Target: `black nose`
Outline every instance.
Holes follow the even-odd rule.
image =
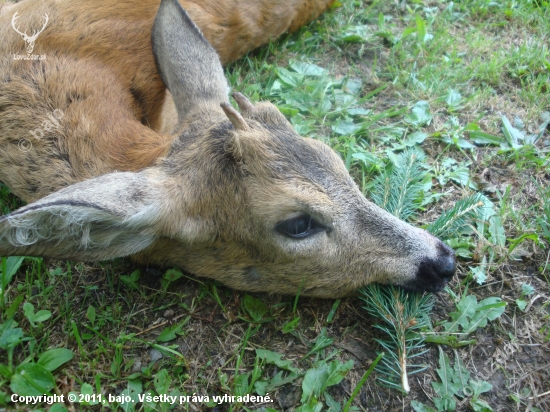
[[[438,240],[437,249],[437,256],[434,258],[424,258],[419,264],[415,278],[409,281],[403,286],[408,289],[423,292],[423,291],[434,292],[442,290],[453,276],[456,270],[456,257],[453,249]]]
[[[442,242],[439,242],[437,247],[439,254],[438,258],[433,263],[434,270],[439,277],[448,280],[453,277],[456,270],[456,257],[453,249]]]

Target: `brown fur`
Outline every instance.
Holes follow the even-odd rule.
[[[142,263],[178,266],[192,273],[212,278],[239,289],[338,297],[372,281],[398,284],[419,290],[440,290],[455,271],[454,252],[427,232],[406,224],[366,200],[349,175],[341,159],[325,144],[298,136],[280,111],[270,103],[251,104],[243,95],[234,96],[241,113],[227,104],[227,85],[218,56],[196,28],[197,23],[224,63],[289,29],[294,29],[323,11],[331,1],[184,1],[188,14],[173,0],[164,0],[153,23],[157,5],[151,2],[26,1],[0,10],[0,32],[7,40],[0,62],[0,177],[18,197],[34,202],[0,219],[0,255],[33,255],[76,260],[100,260],[130,255]],[[44,61],[13,61],[12,54],[22,54],[25,45],[8,23],[16,8],[21,16],[48,14],[52,24],[38,37],[35,53],[48,55]],[[64,112],[58,127],[48,127],[49,113]],[[43,127],[44,138],[33,140],[28,130]],[[174,97],[175,106],[166,105],[165,83]],[[172,119],[162,118],[163,105],[173,110]],[[33,147],[23,151],[19,141],[29,139]]]
[[[151,48],[151,30],[159,0],[132,1],[93,0],[27,1],[16,4],[1,4],[0,15],[0,35],[3,53],[0,57],[0,113],[0,130],[4,136],[2,159],[8,167],[0,168],[0,180],[7,184],[15,194],[29,203],[70,184],[114,170],[136,171],[150,165],[166,152],[172,141],[172,136],[157,133],[162,127],[161,113],[165,99],[165,87],[157,72]],[[223,65],[235,60],[247,52],[290,30],[294,30],[321,14],[334,0],[253,1],[235,0],[181,0],[182,5],[217,51]],[[13,60],[12,54],[25,54],[25,44],[10,24],[15,11],[19,12],[21,29],[33,30],[45,13],[49,15],[49,23],[37,39],[34,54],[47,55],[44,62]],[[61,160],[49,142],[36,142],[28,132],[37,128],[55,108],[65,113],[61,128],[57,133],[68,151]],[[17,144],[21,138],[28,139],[38,155],[18,151]],[[23,173],[29,160],[31,164],[37,164],[37,173]]]

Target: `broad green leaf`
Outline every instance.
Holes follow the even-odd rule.
[[[457,91],[456,90],[450,89],[448,94],[446,98],[446,102],[448,106],[452,109],[453,108],[457,108],[460,104],[462,100],[462,98],[461,94]]]
[[[9,308],[6,309],[4,318],[10,320],[8,319],[13,319],[25,297],[22,293],[21,295],[16,296],[15,298],[9,307]],[[1,326],[0,330],[2,330]]]
[[[413,105],[412,110],[411,108],[411,113],[405,116],[405,122],[417,127],[423,126],[428,124],[431,122],[432,118],[430,111],[429,103],[426,101],[419,101]]]
[[[437,382],[432,382],[432,386],[440,398],[434,398],[434,403],[439,410],[456,410],[456,400],[454,396],[461,388],[460,384],[455,382],[455,371],[451,368],[449,358],[439,346],[440,355],[439,360],[440,368],[436,369],[437,373],[441,379],[441,383]]]
[[[373,154],[369,152],[359,152],[351,154],[351,157],[356,160],[360,161],[366,165],[376,165],[379,163],[379,159]]]
[[[474,149],[476,146],[472,144],[465,139],[461,137],[453,136],[444,136],[442,140],[446,143],[451,144],[453,144],[463,149]]]
[[[337,42],[354,43],[362,43],[366,42],[368,38],[371,34],[371,28],[366,25],[357,25],[345,27],[342,34],[335,37]]]
[[[278,109],[286,116],[291,117],[295,116],[299,114],[299,110],[295,108],[286,106],[278,106]]]
[[[474,411],[475,412],[493,412],[493,410],[488,403],[480,399],[477,399],[470,402],[470,405]]]
[[[125,275],[121,275],[119,278],[122,282],[129,286],[136,287],[136,282],[139,280],[140,276],[140,270],[136,270],[130,274],[130,276]]]
[[[486,256],[483,256],[482,260],[478,266],[476,267],[468,267],[471,269],[474,279],[476,283],[481,284],[485,283],[487,276],[486,272],[487,270],[487,261]]]
[[[255,382],[254,387],[259,395],[264,396],[268,393],[271,393],[278,388],[294,381],[302,375],[297,373],[291,372],[286,376],[284,376],[285,371],[279,371],[276,375],[267,382],[261,381]]]
[[[423,143],[424,141],[428,136],[428,134],[423,132],[417,131],[407,136],[402,142],[402,144],[409,147],[414,146],[414,145]]]
[[[437,412],[435,409],[425,405],[420,402],[416,401],[417,400],[412,400],[411,402],[411,406],[414,410],[416,412]]]
[[[298,61],[290,58],[289,65],[290,67],[297,72],[305,76],[311,76],[320,77],[327,71],[323,68],[314,64]]]
[[[303,112],[310,112],[314,110],[319,104],[319,99],[314,97],[309,94],[299,90],[293,90],[286,93],[282,93],[281,96],[284,100],[287,105],[290,105],[298,109]]]
[[[341,108],[344,107],[348,107],[357,104],[357,100],[355,96],[351,94],[341,92],[340,90],[335,90],[334,93],[334,101],[337,107]]]
[[[34,316],[33,320],[36,322],[42,322],[50,318],[52,314],[51,313],[49,310],[39,310]]]
[[[515,301],[518,307],[521,311],[525,311],[525,309],[527,306],[527,301],[520,299],[516,299]]]
[[[472,273],[473,277],[477,284],[481,284],[480,285],[485,283],[487,278],[486,271],[486,265],[480,264],[479,266],[475,267],[469,267]],[[485,261],[485,256],[484,259]]]
[[[477,307],[477,300],[475,296],[471,295],[467,295],[462,297],[457,306],[458,311],[450,313],[449,315],[453,320],[453,322],[448,322],[444,323],[445,330],[449,333],[457,333],[460,325],[462,328],[466,328],[469,324],[469,320],[475,315]]]
[[[58,348],[54,349],[51,349],[43,353],[36,362],[47,370],[51,372],[53,371],[65,363],[71,360],[75,356],[71,350],[64,348]]]
[[[154,381],[154,386],[158,394],[167,394],[172,380],[167,370],[163,369],[161,370],[155,374]]]
[[[330,386],[336,385],[341,382],[347,373],[352,369],[354,364],[353,360],[349,360],[343,364],[339,361],[335,361],[331,362],[328,366],[328,378],[326,383],[324,386],[323,390]]]
[[[35,396],[48,394],[55,385],[55,381],[52,374],[42,366],[35,363],[27,363],[17,367],[14,374],[11,379],[10,386],[12,392],[22,396]]]
[[[449,173],[448,177],[455,182],[463,186],[467,186],[470,180],[469,170],[468,167],[464,166],[457,166],[453,171]]]
[[[234,395],[237,396],[244,396],[248,393],[249,381],[249,374],[244,373],[242,374],[238,374],[234,379]]]
[[[129,396],[131,400],[130,402],[125,402],[121,405],[121,409],[127,412],[131,411],[135,411],[135,405],[139,402],[138,394],[143,393],[141,380],[128,380],[128,387],[120,394],[124,396]]]
[[[4,364],[0,364],[0,376],[3,377],[7,379],[11,378],[12,373],[10,369],[5,365]],[[0,405],[2,405],[1,402]]]
[[[163,279],[170,281],[168,282],[173,282],[180,278],[184,276],[182,272],[180,270],[174,269],[171,269],[167,270],[163,277]]]
[[[357,124],[350,121],[342,120],[340,118],[336,124],[331,127],[334,132],[340,135],[344,135],[348,136],[354,134],[362,129],[363,125],[362,123]]]
[[[473,389],[473,393],[472,397],[474,400],[476,399],[483,393],[491,391],[493,387],[489,382],[485,381],[477,381],[472,379],[469,382],[470,387]]]
[[[350,360],[344,364],[337,360],[336,360],[328,364],[324,361],[320,361],[312,368],[307,371],[302,384],[302,392],[303,390],[301,401],[302,403],[309,402],[310,399],[318,399],[321,393],[323,393],[327,387],[338,384],[353,367],[353,361]]]
[[[27,302],[23,305],[24,316],[32,322],[34,318],[34,307],[31,303]]]
[[[325,411],[330,412],[340,412],[342,408],[340,403],[336,401],[332,398],[328,392],[325,392],[324,396],[328,409]]]
[[[365,42],[365,38],[358,34],[351,33],[341,36],[337,37],[341,42],[354,43],[361,43]]]
[[[302,74],[291,72],[286,69],[281,67],[277,67],[276,72],[280,80],[284,85],[292,87],[297,87],[302,84],[304,78]]]
[[[171,325],[164,329],[162,331],[157,338],[158,343],[159,342],[167,342],[172,340],[176,338],[181,332],[184,325],[189,321],[190,317],[188,315],[181,323],[173,325]]]
[[[256,349],[256,355],[267,363],[269,364],[273,364],[277,366],[282,369],[293,372],[298,373],[299,371],[298,369],[292,366],[292,361],[288,360],[283,360],[281,354],[269,350],[263,349]]]
[[[302,393],[301,402],[304,403],[308,402],[312,398],[316,399],[319,397],[324,384],[327,380],[328,372],[328,365],[323,361],[319,361],[317,366],[310,369],[306,372],[304,379],[302,383]]]
[[[534,291],[536,291],[534,287],[528,284],[525,283],[521,285],[522,295],[525,296],[530,296],[536,292]]]
[[[6,350],[10,347],[15,345],[22,341],[23,335],[23,330],[20,328],[7,328],[0,336],[0,348]]]
[[[475,143],[479,145],[500,145],[505,142],[501,137],[489,134],[484,132],[478,131],[469,131],[469,135],[471,140]]]
[[[523,140],[524,136],[522,132],[511,125],[507,117],[503,115],[502,118],[503,125],[502,128],[503,133],[510,147],[515,149],[521,147],[519,143],[520,140]]]
[[[496,214],[489,219],[489,226],[488,231],[489,229],[490,239],[493,244],[503,247],[505,246],[506,238],[505,231],[502,222],[502,218]]]
[[[88,383],[83,383],[81,386],[81,391],[80,389],[81,394],[86,394],[90,395],[94,394],[94,391],[93,386]]]
[[[358,107],[356,108],[350,108],[346,109],[346,112],[351,116],[365,116],[369,115],[372,111],[370,109],[366,109]]]
[[[470,378],[470,373],[462,364],[460,357],[457,356],[455,359],[455,362],[453,366],[454,374],[453,381],[459,385],[459,392],[462,393],[464,387],[466,387]]]
[[[343,86],[343,90],[348,91],[353,94],[356,95],[360,92],[362,87],[362,83],[361,79],[357,78],[348,78],[344,85]]]
[[[6,261],[6,273],[3,273],[2,267],[4,267],[3,262],[0,266],[1,277],[0,288],[1,290],[5,290],[6,286],[10,283],[13,277],[21,265],[25,257],[10,256],[12,257],[4,258],[0,259],[0,262]]]
[[[270,382],[262,381],[256,381],[254,384],[254,389],[257,394],[261,396],[265,396],[268,392],[267,388],[271,381]],[[279,375],[283,376],[282,375],[283,371],[281,371],[275,376]]]
[[[95,322],[96,316],[96,311],[92,304],[91,306],[90,304],[86,313],[87,320],[88,319],[92,324],[92,326]]]
[[[319,102],[316,106],[312,107],[309,111],[310,113],[319,118],[321,118],[325,116],[329,112],[332,107],[332,103],[328,99],[324,99]]]
[[[495,208],[493,203],[488,197],[481,195],[480,200],[484,203],[478,210],[478,218],[477,227],[479,232],[483,235],[485,235],[485,227],[486,223],[488,223],[490,218],[496,214]]]
[[[248,314],[254,321],[258,322],[262,320],[264,316],[268,313],[268,309],[266,305],[262,301],[247,294],[244,298],[243,305],[245,309]]]
[[[285,324],[282,329],[282,332],[286,334],[287,333],[289,333],[296,329],[297,326],[300,319],[300,317],[295,317],[295,318]]]
[[[504,312],[506,304],[501,298],[497,297],[489,297],[480,302],[477,306],[475,314],[469,323],[464,329],[464,333],[470,333],[474,332],[477,328],[486,326],[488,321],[492,321],[501,316]]]
[[[447,157],[443,159],[441,163],[441,166],[446,169],[451,167],[457,163],[458,162],[454,159],[449,157]]]
[[[307,404],[302,405],[298,407],[295,411],[296,412],[321,412],[323,409],[323,403],[312,399],[312,401]]]

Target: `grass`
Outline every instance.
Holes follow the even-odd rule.
[[[549,364],[550,334],[550,135],[547,122],[550,110],[550,9],[545,1],[486,0],[385,2],[341,1],[337,7],[303,29],[248,55],[225,70],[232,87],[253,99],[274,101],[301,134],[325,141],[341,154],[355,180],[369,196],[400,154],[413,149],[424,152],[409,220],[426,228],[460,200],[473,196],[484,205],[474,221],[445,235],[445,239],[460,255],[458,274],[447,292],[436,295],[431,329],[425,331],[428,352],[416,360],[427,368],[410,378],[408,395],[375,384],[381,373],[366,373],[384,337],[356,298],[336,301],[235,292],[216,283],[188,277],[174,269],[164,274],[149,273],[124,260],[87,265],[30,258],[3,261],[0,318],[0,408],[5,407],[14,389],[30,394],[50,393],[79,395],[82,410],[102,410],[98,396],[116,395],[103,410],[169,410],[175,405],[152,398],[140,401],[141,394],[183,396],[182,410],[326,410],[514,410],[537,411],[550,410]],[[0,208],[3,214],[20,206],[17,200],[0,184]],[[10,403],[8,407],[26,410],[48,409],[44,403],[35,406]],[[233,401],[215,402],[213,396],[236,396]],[[50,362],[53,353],[64,363]],[[477,328],[479,317],[489,321]],[[56,348],[67,348],[68,352],[50,352]],[[535,145],[528,139],[541,134]],[[59,404],[50,411],[67,410]],[[246,395],[262,397],[252,401]]]

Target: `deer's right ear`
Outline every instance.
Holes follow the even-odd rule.
[[[177,0],[162,0],[155,20],[152,32],[152,44],[157,68],[163,81],[173,96],[178,114],[179,123],[183,123],[192,111],[201,110],[212,110],[219,111],[220,103],[227,101],[229,88],[217,53],[204,37]]]
[[[198,223],[193,219],[193,228],[186,228],[185,211],[178,215],[167,201],[161,182],[166,181],[166,176],[156,175],[149,170],[137,173],[112,173],[69,186],[0,218],[0,256],[36,256],[83,261],[105,260],[134,254],[146,248],[161,236],[174,236],[187,241],[193,241],[195,235]],[[171,225],[177,227],[177,233],[166,233],[166,228]]]

